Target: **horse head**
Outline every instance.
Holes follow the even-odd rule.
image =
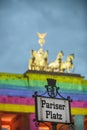
[[[73,61],[75,57],[73,53],[71,54],[67,57],[67,61]]]
[[[64,55],[63,51],[59,51],[56,59],[62,59],[62,58]]]

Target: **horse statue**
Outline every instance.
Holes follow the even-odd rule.
[[[43,52],[43,49],[41,48],[37,51],[32,50],[32,56],[30,60],[29,61],[29,68],[28,66],[29,70],[38,70],[45,71],[47,67],[48,61],[48,51]]]
[[[35,57],[37,52],[33,50],[31,52],[32,57],[29,59],[29,63],[28,68],[30,70],[35,70]]]
[[[73,62],[74,58],[74,54],[70,54],[67,58],[67,60],[62,62],[61,61],[60,72],[62,72],[67,71],[65,72],[70,73],[71,69],[73,70],[71,71],[74,71],[74,67]]]
[[[48,70],[52,72],[56,71],[60,71],[61,61],[62,63],[62,58],[64,55],[64,54],[61,50],[57,55],[56,59],[54,60],[56,61],[54,61],[49,64],[48,65]]]

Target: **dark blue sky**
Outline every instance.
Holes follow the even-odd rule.
[[[48,50],[49,52],[49,62],[54,61],[58,53],[61,49],[64,53],[64,59],[62,60],[66,60],[67,56],[71,53],[74,53],[75,55],[74,63],[75,67],[75,73],[81,74],[81,75],[86,77],[87,80],[87,68],[86,70],[87,62],[87,45],[86,47],[87,41],[87,4],[86,0],[0,0],[0,72],[19,73],[24,73],[28,68],[28,61],[31,55],[31,53],[30,53],[32,49],[37,50],[39,49],[38,38],[35,32],[39,32],[43,33],[47,31],[46,42],[43,47],[44,50]]]

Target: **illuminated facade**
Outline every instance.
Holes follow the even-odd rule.
[[[84,78],[77,74],[68,74],[52,72],[46,72],[30,71],[25,72],[27,73],[21,74],[14,74],[4,73],[0,73],[0,111],[1,111],[0,115],[3,127],[7,127],[7,125],[9,125],[9,129],[11,130],[15,130],[11,128],[15,128],[11,125],[18,121],[19,119],[22,125],[17,124],[15,125],[16,129],[21,130],[23,130],[23,126],[25,128],[24,124],[26,124],[25,121],[26,119],[28,124],[25,126],[27,126],[26,130],[31,130],[36,129],[34,130],[40,129],[37,127],[36,127],[34,122],[33,122],[35,110],[35,104],[34,99],[32,96],[36,90],[37,91],[40,93],[42,93],[45,91],[45,87],[44,87],[47,83],[47,78],[51,78],[56,79],[56,83],[60,88],[60,93],[65,97],[70,96],[73,101],[72,101],[71,105],[71,109],[72,117],[74,121],[76,129],[74,130],[76,130],[80,127],[81,130],[84,126],[84,130],[86,130],[87,128],[87,117],[86,119],[87,111],[87,80],[84,80]],[[44,124],[41,124],[40,128],[45,127],[44,126]],[[47,127],[44,129],[48,129]],[[19,128],[17,127],[20,126]]]
[[[64,97],[70,96],[72,100],[71,104],[71,108],[72,120],[74,124],[74,126],[73,130],[87,130],[87,80],[85,80],[82,76],[78,74],[74,74],[70,73],[70,69],[74,69],[73,61],[74,57],[74,53],[68,56],[66,61],[62,61],[63,53],[62,51],[59,52],[57,57],[55,61],[49,64],[48,63],[48,51],[43,52],[43,51],[42,47],[45,42],[44,37],[45,39],[46,33],[42,34],[38,33],[39,41],[41,48],[37,51],[32,50],[32,56],[29,61],[28,71],[27,71],[23,74],[0,73],[0,127],[1,125],[0,130],[50,130],[52,124],[48,123],[45,126],[44,123],[39,123],[41,124],[37,127],[35,126],[35,122],[33,122],[33,119],[35,119],[35,102],[33,97],[32,96],[36,90],[40,94],[41,94],[45,92],[45,86],[47,83],[47,78],[55,79],[56,81],[56,85],[60,88],[60,92],[63,97]],[[61,124],[58,124],[58,128],[61,127],[60,130],[66,130],[68,129],[66,125],[61,126]]]

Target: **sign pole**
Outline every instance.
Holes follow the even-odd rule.
[[[57,123],[52,123],[52,130],[57,130]]]

